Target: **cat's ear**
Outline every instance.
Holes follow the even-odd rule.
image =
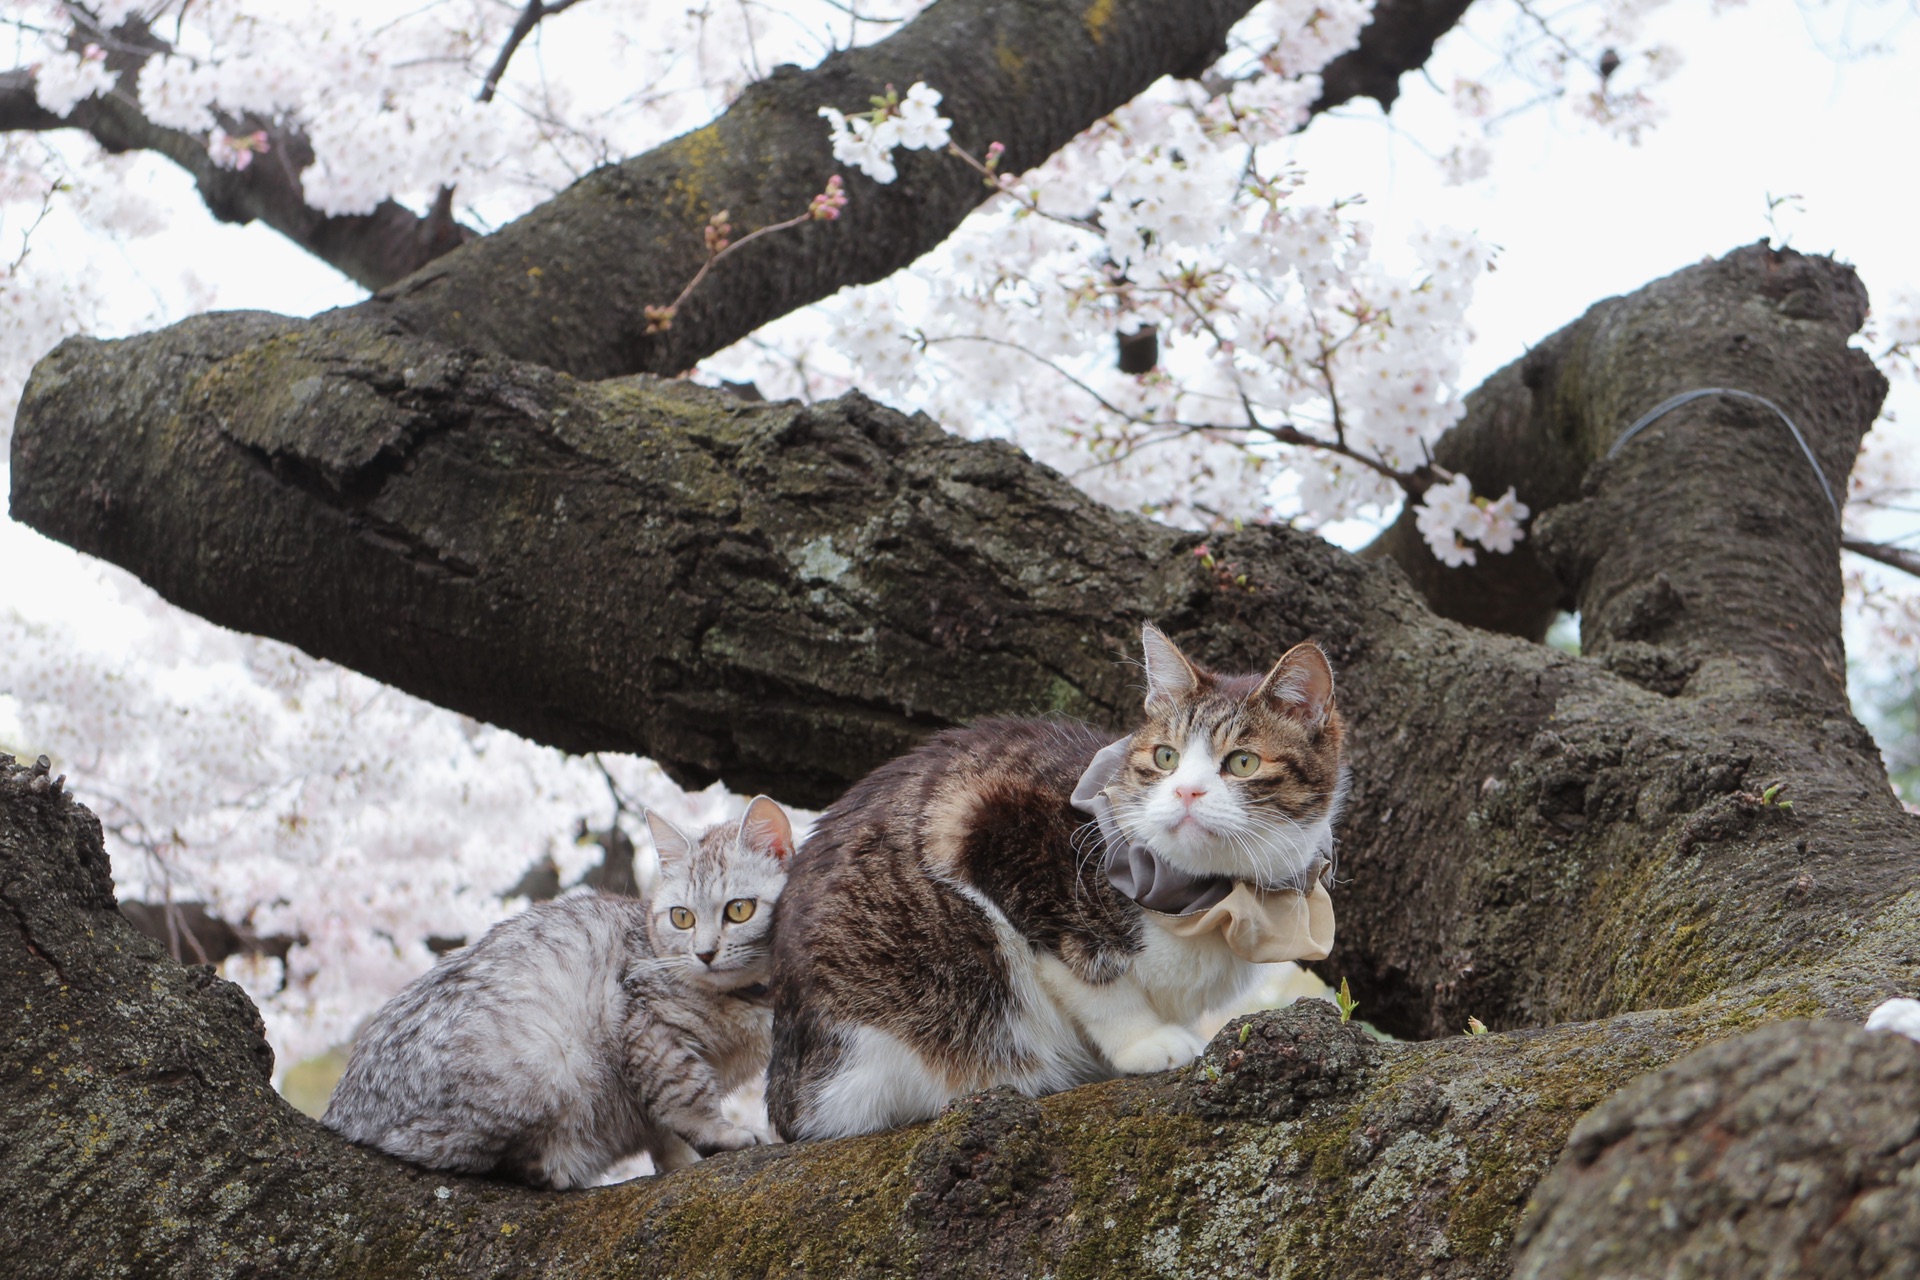
[[[1323,722],[1331,705],[1334,691],[1333,675],[1327,658],[1317,645],[1306,641],[1288,650],[1263,680],[1255,696],[1270,700],[1281,710],[1316,726]]]
[[[764,794],[757,797],[750,803],[742,820],[739,839],[742,847],[753,850],[783,863],[795,852],[791,824],[783,809]]]
[[[1142,640],[1148,684],[1146,703],[1150,708],[1159,700],[1177,701],[1191,695],[1204,683],[1204,675],[1165,634],[1149,622],[1143,626]]]
[[[645,818],[663,868],[674,863],[685,863],[691,859],[694,847],[693,842],[673,824],[655,811],[648,809],[645,813]]]

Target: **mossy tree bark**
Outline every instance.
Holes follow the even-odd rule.
[[[165,959],[114,916],[96,824],[29,769],[0,780],[0,874],[16,927],[0,982],[19,1018],[7,1051],[0,1184],[46,1274],[511,1274],[1026,1274],[1230,1274],[1488,1276],[1511,1266],[1523,1207],[1582,1114],[1642,1074],[1722,1041],[1682,1066],[1721,1092],[1660,1129],[1596,1117],[1532,1224],[1521,1266],[1543,1274],[1648,1274],[1718,1230],[1739,1237],[1753,1194],[1671,1189],[1692,1234],[1654,1231],[1600,1191],[1760,1096],[1759,1151],[1801,1152],[1841,1214],[1793,1217],[1813,1257],[1878,1180],[1899,1185],[1904,1147],[1862,1164],[1816,1135],[1825,1113],[1765,1103],[1782,1077],[1913,1083],[1920,1052],[1820,1027],[1732,1036],[1788,1018],[1854,1018],[1920,969],[1920,901],[1910,889],[1916,834],[1844,698],[1835,515],[1779,422],[1737,399],[1689,404],[1607,459],[1625,423],[1677,390],[1729,385],[1783,406],[1838,489],[1885,388],[1851,338],[1866,298],[1846,267],[1756,245],[1603,303],[1482,388],[1441,453],[1517,485],[1537,513],[1526,557],[1446,574],[1392,534],[1365,560],[1288,529],[1251,529],[1212,542],[1245,588],[1202,567],[1189,536],[1102,508],[1004,445],[965,442],[854,395],[822,406],[758,405],[651,376],[856,268],[796,238],[753,289],[717,280],[712,316],[673,352],[531,319],[523,255],[570,251],[563,201],[454,255],[380,302],[310,321],[226,314],[123,342],[70,341],[35,370],[14,436],[14,515],[138,573],[172,599],[219,622],[284,638],[439,702],[569,748],[645,751],[677,773],[816,804],[934,728],[995,712],[1061,711],[1120,728],[1139,697],[1121,658],[1148,617],[1213,664],[1250,669],[1307,636],[1333,654],[1352,731],[1355,789],[1342,830],[1341,937],[1327,971],[1350,978],[1370,1017],[1421,1042],[1376,1047],[1310,1008],[1231,1027],[1193,1070],[1032,1101],[990,1095],[909,1132],[728,1157],[642,1185],[558,1197],[413,1171],[338,1143],[271,1095],[255,1015],[231,987]],[[586,320],[648,299],[649,266],[578,270],[560,303]],[[1561,601],[1581,609],[1586,657],[1572,658],[1526,640]],[[1455,1035],[1471,1014],[1505,1034]]]
[[[1380,1023],[1410,1035],[1446,1036],[1472,1014],[1511,1035],[1441,1039],[1348,1055],[1310,1104],[1274,1088],[1204,1124],[1182,1099],[1212,1077],[1294,1069],[1305,1013],[1260,1023],[1258,1043],[1221,1042],[1193,1072],[1036,1102],[984,1101],[928,1130],[725,1161],[645,1187],[559,1199],[461,1183],[473,1216],[433,1227],[432,1179],[398,1173],[309,1129],[241,1071],[261,1050],[237,1023],[192,1043],[233,1061],[232,1086],[192,1097],[224,1117],[139,1132],[156,1167],[191,1150],[214,1191],[265,1160],[354,1187],[351,1231],[278,1207],[290,1241],[356,1267],[373,1239],[413,1259],[426,1231],[466,1267],[563,1258],[717,1271],[766,1265],[1009,1273],[1054,1250],[1101,1269],[1196,1260],[1253,1231],[1243,1270],[1296,1257],[1308,1273],[1480,1275],[1503,1271],[1525,1200],[1582,1112],[1628,1080],[1697,1046],[1785,1016],[1850,1016],[1913,980],[1920,939],[1909,875],[1915,824],[1896,804],[1841,686],[1834,520],[1790,438],[1738,402],[1701,402],[1587,474],[1580,494],[1537,520],[1535,538],[1584,615],[1586,659],[1436,618],[1395,570],[1281,528],[1216,541],[1251,589],[1224,586],[1187,553],[1194,539],[1102,508],[1004,446],[963,442],[856,396],[823,406],[759,405],[648,376],[593,384],[343,320],[211,317],[127,343],[70,342],[37,371],[15,442],[15,512],[125,565],[209,617],[289,638],[444,702],[570,746],[642,749],[694,780],[715,776],[814,803],[932,727],[995,711],[1053,709],[1124,725],[1136,693],[1118,658],[1141,617],[1155,617],[1211,662],[1244,667],[1309,634],[1335,654],[1354,731],[1356,788],[1343,831],[1342,934],[1329,971],[1350,976]],[[1848,339],[1864,312],[1852,275],[1832,262],[1754,247],[1603,304],[1545,346],[1566,356],[1512,393],[1578,410],[1540,421],[1576,441],[1693,382],[1740,385],[1788,407],[1831,475],[1843,475],[1883,387]],[[115,1000],[139,949],[115,920],[72,916],[104,899],[97,882],[81,898],[17,897],[25,1066],[51,1036],[82,1061],[106,1006],[46,1021],[55,993]],[[11,1128],[50,1162],[101,1155],[37,1221],[46,1239],[131,1240],[79,1230],[88,1213],[160,1212],[160,1190],[116,1183],[108,1153],[134,1135],[107,1122],[94,1146],[74,1145],[75,1116],[136,1117],[141,1075],[88,1070],[99,1096],[28,1092]],[[17,840],[19,885],[98,850],[77,814],[65,853]],[[157,1037],[133,1040],[152,1072],[174,1079],[176,1008],[142,1005]],[[762,1224],[717,1246],[697,1226],[737,1201]],[[168,964],[192,999],[241,1019],[243,1001]],[[827,1221],[805,1207],[828,1175],[846,1198]],[[237,1232],[269,1209],[251,1198],[222,1228]],[[1483,395],[1463,431],[1490,412],[1528,414]],[[183,1258],[153,1228],[137,1248]],[[1792,809],[1761,799],[1779,781]]]

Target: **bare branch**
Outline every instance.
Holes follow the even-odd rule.
[[[1258,434],[1284,445],[1312,448],[1345,457],[1377,473],[1399,486],[1412,499],[1416,500],[1431,486],[1437,469],[1429,466],[1406,472],[1346,444],[1344,438],[1329,440],[1301,430],[1290,423],[1268,424],[1258,421],[1250,400],[1241,399],[1250,422],[1242,424],[1201,423],[1151,418],[1122,408],[1056,362],[1019,343],[986,335],[964,334],[922,340],[923,347],[953,342],[972,342],[1008,348],[1026,356],[1052,371],[1099,404],[1101,408],[1131,425],[1166,429],[1169,434],[1128,447],[1119,457],[1129,456],[1141,447],[1191,435],[1235,435]]]
[[[1853,538],[1842,538],[1842,548],[1920,578],[1920,551]]]
[[[577,4],[581,0],[558,0],[554,3],[545,3],[541,0],[529,0],[506,39],[477,96],[477,100],[483,103],[491,101],[515,54],[522,43],[544,19],[561,13]]]

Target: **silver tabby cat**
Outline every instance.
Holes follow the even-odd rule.
[[[349,1139],[427,1167],[502,1176],[557,1190],[589,1184],[619,1159],[645,1150],[663,1172],[705,1155],[768,1141],[768,1136],[722,1117],[721,1099],[765,1068],[771,1017],[766,994],[772,921],[793,849],[790,821],[775,802],[760,796],[738,824],[720,824],[693,842],[657,814],[646,815],[662,861],[660,883],[647,901],[588,893],[539,904],[491,929],[479,942],[450,954],[381,1008],[360,1035],[323,1121]]]

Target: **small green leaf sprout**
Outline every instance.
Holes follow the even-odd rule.
[[[1340,1012],[1340,1022],[1345,1023],[1350,1022],[1353,1012],[1357,1009],[1358,1005],[1351,995],[1347,979],[1343,977],[1335,997],[1335,1002]]]

